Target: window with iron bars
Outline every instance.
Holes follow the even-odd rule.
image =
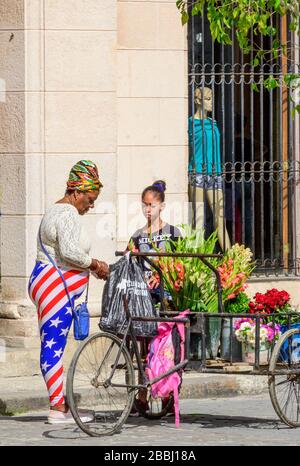
[[[256,274],[265,276],[300,275],[300,237],[297,241],[300,200],[299,195],[299,154],[300,148],[299,115],[293,114],[294,100],[290,90],[284,86],[283,69],[294,74],[299,74],[298,45],[295,38],[284,25],[282,18],[275,19],[282,35],[291,45],[289,58],[262,62],[257,66],[252,66],[253,52],[246,57],[239,48],[232,30],[232,45],[226,46],[213,42],[206,16],[191,16],[188,27],[189,125],[189,198],[192,203],[192,216],[191,221],[194,226],[204,227],[207,235],[218,228],[220,251],[237,242],[251,248],[257,265]],[[263,82],[270,74],[280,79],[280,86],[270,91],[264,88]],[[270,47],[272,39],[251,35],[251,41],[264,48]]]

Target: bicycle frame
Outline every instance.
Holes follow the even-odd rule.
[[[125,311],[128,322],[121,346],[123,348],[126,342],[127,335],[130,335],[133,345],[134,353],[137,359],[138,369],[141,375],[143,385],[137,385],[133,388],[146,388],[167,376],[186,366],[189,361],[190,323],[190,318],[181,319],[171,318],[153,318],[131,317],[125,297],[123,296]],[[166,321],[168,322],[181,321],[187,324],[188,331],[186,332],[185,355],[185,360],[170,371],[151,381],[147,381],[145,375],[135,334],[132,324],[133,321],[152,321],[161,322]],[[255,345],[255,356],[254,369],[250,374],[257,375],[267,375],[270,371],[260,368],[259,358],[260,346],[259,342],[260,336],[260,327],[261,321],[264,316],[260,314],[236,314],[224,313],[222,301],[222,292],[220,275],[217,269],[212,266],[207,260],[209,258],[221,258],[222,254],[171,253],[149,252],[150,253],[130,252],[130,256],[143,258],[147,262],[157,271],[160,277],[160,285],[161,311],[163,315],[174,315],[174,312],[169,312],[165,311],[163,303],[163,276],[161,271],[157,264],[149,259],[149,257],[186,257],[190,258],[195,257],[199,258],[203,263],[209,267],[216,276],[218,297],[218,313],[195,313],[200,321],[199,327],[202,338],[201,344],[202,350],[202,355],[199,368],[200,372],[213,373],[220,373],[220,369],[206,368],[206,346],[205,319],[211,317],[226,318],[230,318],[230,365],[232,365],[232,353],[231,355],[233,332],[233,318],[249,317],[256,320]],[[297,315],[297,312],[287,313],[290,327],[291,315]],[[116,252],[115,256],[123,256],[124,252]],[[271,314],[267,317],[273,317],[273,321],[276,314]],[[281,373],[290,373],[287,369]],[[227,374],[236,373],[228,370]],[[118,359],[121,353],[121,348],[118,354]],[[113,370],[115,370],[118,364],[115,364]],[[272,342],[272,351],[274,346]],[[179,313],[175,312],[176,316]]]
[[[146,376],[143,366],[140,353],[138,346],[138,343],[133,325],[132,326],[133,321],[142,321],[144,320],[158,322],[177,322],[185,324],[185,342],[189,344],[189,335],[190,323],[188,318],[171,318],[155,317],[151,318],[135,317],[131,316],[126,297],[123,294],[123,300],[126,317],[128,322],[124,333],[112,371],[109,378],[103,383],[112,387],[119,387],[135,389],[148,389],[155,383],[185,367],[188,362],[188,359],[186,359],[158,377],[149,381]],[[133,385],[111,383],[111,380],[118,365],[119,359],[123,348],[126,346],[127,336],[130,336],[137,362],[139,374],[141,375],[142,383]],[[185,354],[188,347],[185,345]]]

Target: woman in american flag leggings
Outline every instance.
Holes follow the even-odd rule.
[[[41,341],[40,367],[48,389],[51,408],[66,404],[63,393],[63,372],[62,357],[67,341],[67,337],[73,320],[72,309],[61,278],[59,274],[52,264],[48,264],[41,262],[37,262],[32,273],[30,280],[29,293],[32,300],[37,307],[38,319]],[[65,270],[61,268],[62,272],[67,284],[70,297],[74,307],[74,300],[80,296],[86,287],[89,278],[87,272],[76,270]]]
[[[37,260],[29,281],[28,290],[31,299],[37,308],[38,320],[41,342],[40,367],[49,393],[50,409],[47,422],[54,424],[74,422],[65,400],[63,388],[63,368],[62,359],[73,317],[72,309],[75,299],[79,298],[86,288],[91,270],[97,278],[106,278],[108,273],[108,267],[106,263],[93,258],[89,256],[90,244],[87,235],[80,223],[80,215],[87,213],[89,209],[94,207],[94,203],[98,196],[102,185],[99,179],[97,167],[92,161],[82,160],[73,167],[70,173],[65,196],[47,210],[40,225],[40,235],[37,242]],[[70,301],[61,277],[56,267],[59,267],[67,285]],[[91,420],[83,414],[82,421]],[[55,262],[56,268],[51,262]]]

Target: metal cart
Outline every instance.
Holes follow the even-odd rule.
[[[162,298],[158,318],[133,317],[130,313],[125,296],[123,301],[126,314],[126,324],[121,337],[108,332],[100,332],[92,335],[82,342],[75,353],[69,368],[67,379],[67,399],[73,416],[78,426],[87,434],[93,436],[111,435],[121,430],[134,405],[140,414],[149,419],[158,419],[165,415],[173,404],[172,396],[165,400],[151,399],[150,389],[153,384],[174,372],[190,369],[205,373],[236,374],[236,366],[233,360],[232,350],[234,341],[233,319],[241,317],[249,317],[256,320],[255,347],[253,364],[239,367],[239,374],[263,375],[268,377],[269,391],[273,406],[280,419],[290,427],[300,427],[300,329],[291,323],[292,316],[298,315],[297,313],[279,314],[286,317],[289,328],[269,350],[268,364],[260,364],[260,325],[266,317],[259,314],[231,314],[223,312],[221,281],[218,271],[210,264],[209,258],[221,256],[216,255],[157,253],[131,253],[131,256],[142,258],[153,266],[160,275],[160,292],[163,297],[163,279],[161,271],[149,257],[196,257],[208,266],[216,276],[218,291],[218,313],[191,313],[183,318],[176,317],[180,312],[166,311]],[[171,370],[150,381],[145,377],[145,363],[141,349],[141,344],[136,337],[132,323],[138,320],[153,320],[159,322],[182,322],[185,327],[185,359]],[[221,320],[229,319],[229,355],[225,364],[211,366],[206,356],[208,335],[207,330],[207,322],[213,317]],[[193,334],[199,337],[201,350],[199,359],[190,358],[190,339]],[[137,395],[141,390],[148,391],[148,404],[140,403]],[[92,421],[85,423],[81,419],[87,410],[91,415]],[[268,320],[275,322],[276,314],[268,314]],[[124,254],[120,252],[116,252],[117,257]]]

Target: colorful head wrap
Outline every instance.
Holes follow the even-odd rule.
[[[71,170],[69,176],[67,183],[67,190],[77,190],[85,192],[89,191],[98,190],[103,186],[99,179],[98,170],[96,165],[92,161],[88,160],[81,160],[74,165]]]

